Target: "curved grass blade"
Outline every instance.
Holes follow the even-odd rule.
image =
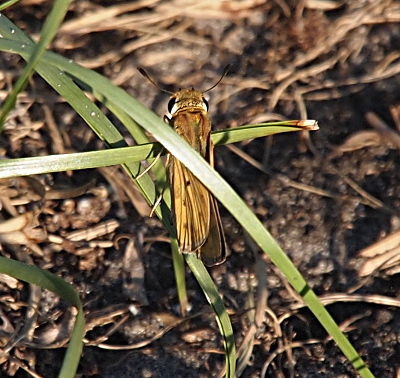
[[[185,274],[185,270],[184,257],[179,251],[178,244],[176,239],[171,239],[171,246],[173,261],[173,265],[176,283],[177,288],[177,292],[180,305],[180,310],[182,317],[186,316],[189,309],[189,303],[187,295]]]
[[[21,0],[10,0],[8,1],[7,1],[0,5],[0,11],[2,11],[7,8],[11,6]]]
[[[14,106],[17,96],[25,87],[31,74],[45,52],[47,46],[54,37],[60,26],[64,18],[71,0],[55,0],[54,4],[45,22],[41,33],[41,37],[39,43],[35,44],[35,48],[26,66],[20,75],[12,91],[5,100],[0,115],[0,133],[1,131],[5,120],[8,114]]]
[[[78,294],[72,285],[65,281],[61,278],[47,271],[38,268],[34,266],[28,265],[18,261],[6,258],[0,256],[0,272],[29,283],[37,285],[53,292],[68,302],[68,303],[77,308],[78,312],[76,318],[75,323],[59,376],[61,378],[74,378],[80,359],[83,347],[83,339],[85,332],[85,323],[82,305]]]
[[[236,349],[234,339],[234,335],[231,323],[222,300],[214,284],[203,263],[192,254],[186,254],[185,257],[187,263],[203,290],[208,301],[213,308],[216,315],[217,322],[220,329],[221,334],[223,338],[224,348],[226,352],[226,378],[235,378],[236,356]]]

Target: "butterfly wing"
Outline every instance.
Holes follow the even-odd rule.
[[[170,172],[170,177],[172,192],[172,203],[173,217],[176,230],[179,247],[181,252],[194,252],[205,243],[209,232],[210,222],[210,196],[208,191],[194,175],[177,159],[172,157]]]
[[[172,209],[179,247],[181,252],[194,252],[209,266],[221,263],[225,260],[226,252],[225,241],[217,203],[215,199],[204,185],[176,158],[172,157],[170,169],[170,182],[172,190]],[[182,111],[173,116],[170,123],[178,134],[183,138],[213,166],[214,164],[213,145],[210,138],[211,125],[206,113],[201,111]]]
[[[172,156],[170,171],[170,182],[172,190],[172,206],[174,222],[176,228],[177,238],[181,252],[194,252],[205,243],[209,232],[210,222],[210,196],[208,191],[200,181],[176,158]],[[207,132],[210,133],[210,126],[208,118],[201,112],[185,112],[178,113],[172,117],[171,124],[176,132],[183,138],[196,150],[205,156],[207,146],[203,137]]]
[[[226,258],[226,246],[224,233],[220,216],[217,202],[214,196],[210,192],[210,224],[208,237],[200,250],[201,259],[207,266],[211,266],[223,263]],[[206,158],[210,165],[214,168],[214,145],[209,137],[207,154]]]

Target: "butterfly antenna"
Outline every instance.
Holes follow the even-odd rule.
[[[203,92],[204,93],[209,91],[216,87],[222,80],[227,74],[231,67],[231,64],[228,64],[225,68],[223,73],[217,82],[212,86]]]
[[[147,79],[156,87],[162,91],[166,93],[172,94],[173,96],[174,92],[169,91],[161,87],[154,81],[150,77],[144,69],[140,67],[137,67],[138,71]]]

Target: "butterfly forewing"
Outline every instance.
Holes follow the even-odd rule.
[[[201,249],[201,257],[204,263],[208,266],[212,266],[224,262],[226,258],[226,246],[224,233],[220,216],[217,202],[214,196],[210,194],[210,224],[208,237]],[[213,168],[214,166],[214,145],[209,137],[206,159]]]
[[[201,248],[201,252],[200,252],[202,261],[208,266],[212,266],[224,262],[226,258],[226,252],[225,239],[217,203],[214,197],[210,195],[210,225],[208,237],[206,241]]]
[[[177,238],[181,252],[194,252],[204,244],[208,236],[210,219],[210,196],[208,191],[194,175],[176,158],[172,157],[170,172],[170,179],[172,191],[172,202],[174,223],[176,228]]]

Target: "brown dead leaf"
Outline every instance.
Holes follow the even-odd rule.
[[[384,139],[378,131],[370,130],[365,130],[351,134],[341,145],[336,147],[328,156],[328,159],[333,159],[341,155],[346,152],[350,152],[364,148],[369,147],[376,147],[385,144],[392,148],[396,148],[395,145]]]
[[[400,134],[392,129],[376,114],[372,112],[368,112],[365,117],[370,125],[381,135],[383,139],[388,145],[392,145],[395,148],[400,149]]]
[[[358,256],[367,259],[359,270],[359,276],[362,277],[369,275],[376,271],[392,268],[392,272],[396,272],[393,268],[400,265],[400,231],[398,231],[393,233],[364,249],[359,252]],[[386,274],[390,274],[387,270]]]

